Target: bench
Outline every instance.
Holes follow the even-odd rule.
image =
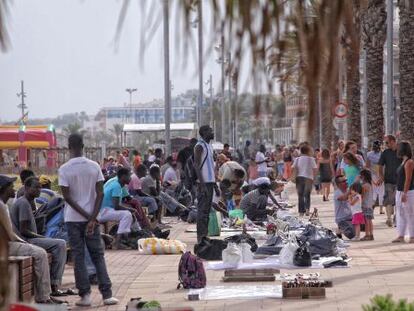
[[[9,263],[10,289],[11,301],[17,301],[30,302],[34,294],[34,275],[33,258],[29,256],[9,256]],[[50,266],[52,259],[52,255],[48,252],[48,260]]]

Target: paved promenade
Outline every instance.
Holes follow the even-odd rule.
[[[104,307],[100,296],[97,287],[93,287],[93,308],[85,309],[74,306],[75,297],[69,298],[73,310],[124,310],[127,303],[131,297],[141,297],[145,300],[158,300],[164,307],[173,306],[191,306],[198,311],[235,310],[239,311],[246,310],[329,310],[348,311],[362,310],[361,305],[368,303],[370,298],[377,294],[391,294],[396,298],[406,298],[410,301],[414,301],[414,244],[391,244],[390,242],[395,236],[395,230],[385,226],[385,215],[378,215],[378,208],[375,212],[374,229],[375,241],[365,242],[353,242],[348,250],[348,255],[353,258],[350,269],[326,269],[318,270],[323,277],[332,279],[334,284],[333,288],[328,288],[326,300],[289,300],[277,299],[194,301],[186,301],[186,290],[176,290],[177,282],[177,270],[180,256],[176,255],[153,256],[141,255],[136,251],[106,251],[106,259],[110,276],[112,280],[114,295],[121,300],[119,305],[110,307]],[[333,219],[333,202],[322,202],[322,197],[313,193],[312,198],[312,206],[319,208],[321,221],[326,227],[334,228]],[[191,251],[196,240],[195,233],[186,233],[185,229],[190,225],[171,219],[172,225],[171,238],[176,238],[188,244]],[[208,285],[222,285],[221,280],[224,271],[206,271]],[[64,278],[64,286],[73,286],[74,279],[72,267],[67,266]],[[297,200],[294,190],[290,185],[290,198],[293,203]],[[306,272],[310,270],[305,269],[296,271]],[[236,283],[226,283],[227,287]],[[288,269],[281,272],[289,273]]]

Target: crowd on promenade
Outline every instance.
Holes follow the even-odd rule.
[[[162,220],[166,214],[183,218],[195,209],[198,242],[207,236],[210,210],[214,208],[226,215],[231,209],[240,209],[252,221],[266,220],[267,215],[280,207],[278,201],[283,198],[284,184],[289,181],[295,182],[298,198],[298,212],[301,217],[309,216],[311,206],[311,192],[315,191],[322,196],[324,201],[329,201],[332,184],[334,189],[333,198],[338,237],[351,225],[355,231],[354,241],[374,240],[374,206],[378,206],[378,214],[386,214],[386,224],[397,229],[397,236],[392,242],[401,244],[408,233],[410,243],[414,242],[414,182],[412,176],[414,165],[410,143],[405,141],[398,142],[394,136],[388,135],[381,141],[373,142],[371,150],[364,154],[353,141],[340,141],[335,149],[318,149],[305,142],[294,146],[276,145],[274,149],[264,145],[253,146],[248,140],[242,150],[232,150],[227,143],[222,150],[213,150],[211,142],[215,134],[210,126],[202,126],[199,130],[199,138],[193,138],[185,148],[166,156],[161,149],[140,151],[124,149],[98,163],[83,157],[83,140],[81,135],[73,134],[67,139],[71,157],[58,171],[58,192],[52,189],[52,180],[46,175],[37,176],[29,169],[20,170],[21,187],[16,193],[14,187],[15,178],[0,174],[0,223],[6,230],[11,255],[34,257],[35,283],[35,300],[39,303],[63,303],[60,297],[76,294],[82,298],[75,303],[79,306],[91,306],[91,284],[97,283],[105,305],[117,304],[118,300],[113,295],[104,257],[104,242],[116,250],[134,249],[137,238],[152,236],[168,238],[168,225]],[[76,289],[62,289],[61,284],[69,248],[74,265]],[[99,224],[116,223],[110,235],[102,234]],[[52,254],[52,263],[49,269],[47,253]],[[359,237],[362,229],[366,232],[364,237]]]

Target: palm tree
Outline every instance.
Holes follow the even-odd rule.
[[[69,135],[77,133],[78,134],[84,135],[86,131],[81,129],[83,128],[82,127],[79,123],[75,122],[77,123],[72,123],[67,125],[67,126],[63,128],[63,134],[64,132],[65,136],[69,136]]]
[[[296,0],[286,1],[265,1],[257,0],[241,1],[225,0],[223,5],[218,5],[217,0],[211,0],[212,13],[211,17],[215,35],[211,40],[211,47],[215,44],[223,33],[232,38],[232,44],[230,48],[234,61],[231,65],[235,77],[239,77],[243,55],[251,54],[253,88],[259,93],[265,93],[259,88],[264,85],[270,92],[275,84],[274,75],[269,73],[274,69],[279,71],[281,63],[278,59],[268,59],[272,55],[276,55],[280,58],[290,52],[286,48],[286,36],[293,33],[296,46],[299,52],[298,69],[300,73],[300,83],[306,88],[308,99],[308,133],[310,137],[316,126],[316,114],[318,86],[327,81],[334,81],[332,74],[336,73],[338,37],[342,30],[341,26],[344,20],[352,18],[352,2],[327,0],[311,1]],[[184,20],[184,37],[182,51],[188,51],[188,45],[192,42],[191,27],[193,17],[191,13],[199,0],[176,1],[179,7],[177,16]],[[153,5],[149,11],[144,22],[152,30],[160,24],[157,14],[153,14]],[[125,1],[119,15],[117,39],[122,28],[129,2]],[[346,23],[345,28],[350,33],[352,48],[356,47],[354,38],[353,23]],[[150,36],[144,32],[142,37],[143,49]],[[247,47],[250,53],[246,53],[246,45],[242,42],[248,42]],[[142,11],[146,11],[145,4]]]
[[[116,137],[116,146],[119,147],[120,147],[120,139],[123,131],[123,127],[122,124],[114,124],[112,129],[111,130]]]
[[[383,57],[384,45],[386,37],[386,21],[385,0],[369,0],[362,19],[362,38],[366,55],[367,87],[367,124],[368,138],[370,143],[375,140],[382,139],[384,134],[383,90]]]
[[[414,64],[413,60],[414,48],[414,1],[400,0],[398,1],[400,22],[399,31],[399,46],[400,50],[399,55],[399,60],[400,64],[399,67],[400,77],[399,81],[400,85],[400,107],[401,111],[400,116],[400,126],[401,138],[404,139],[409,140],[414,144],[414,124],[413,120],[414,112],[414,94],[413,90],[414,82]]]
[[[347,36],[343,43],[345,47],[346,67],[346,97],[349,108],[348,123],[348,136],[357,143],[357,145],[361,146],[361,140],[362,136],[361,123],[360,100],[361,100],[360,81],[359,61],[360,57],[360,42],[361,20],[361,5],[360,0],[353,0],[353,19],[352,21],[354,25],[356,37],[356,42],[357,48],[353,49],[347,42]]]

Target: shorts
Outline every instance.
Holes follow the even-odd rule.
[[[355,225],[365,224],[365,221],[364,214],[361,212],[354,214],[352,218],[352,224]]]
[[[390,205],[394,206],[395,204],[396,186],[395,184],[386,183],[385,185],[384,192],[384,203],[383,201],[384,206],[388,206]]]
[[[373,208],[362,208],[363,214],[365,218],[366,219],[370,220],[374,219],[374,215]]]

